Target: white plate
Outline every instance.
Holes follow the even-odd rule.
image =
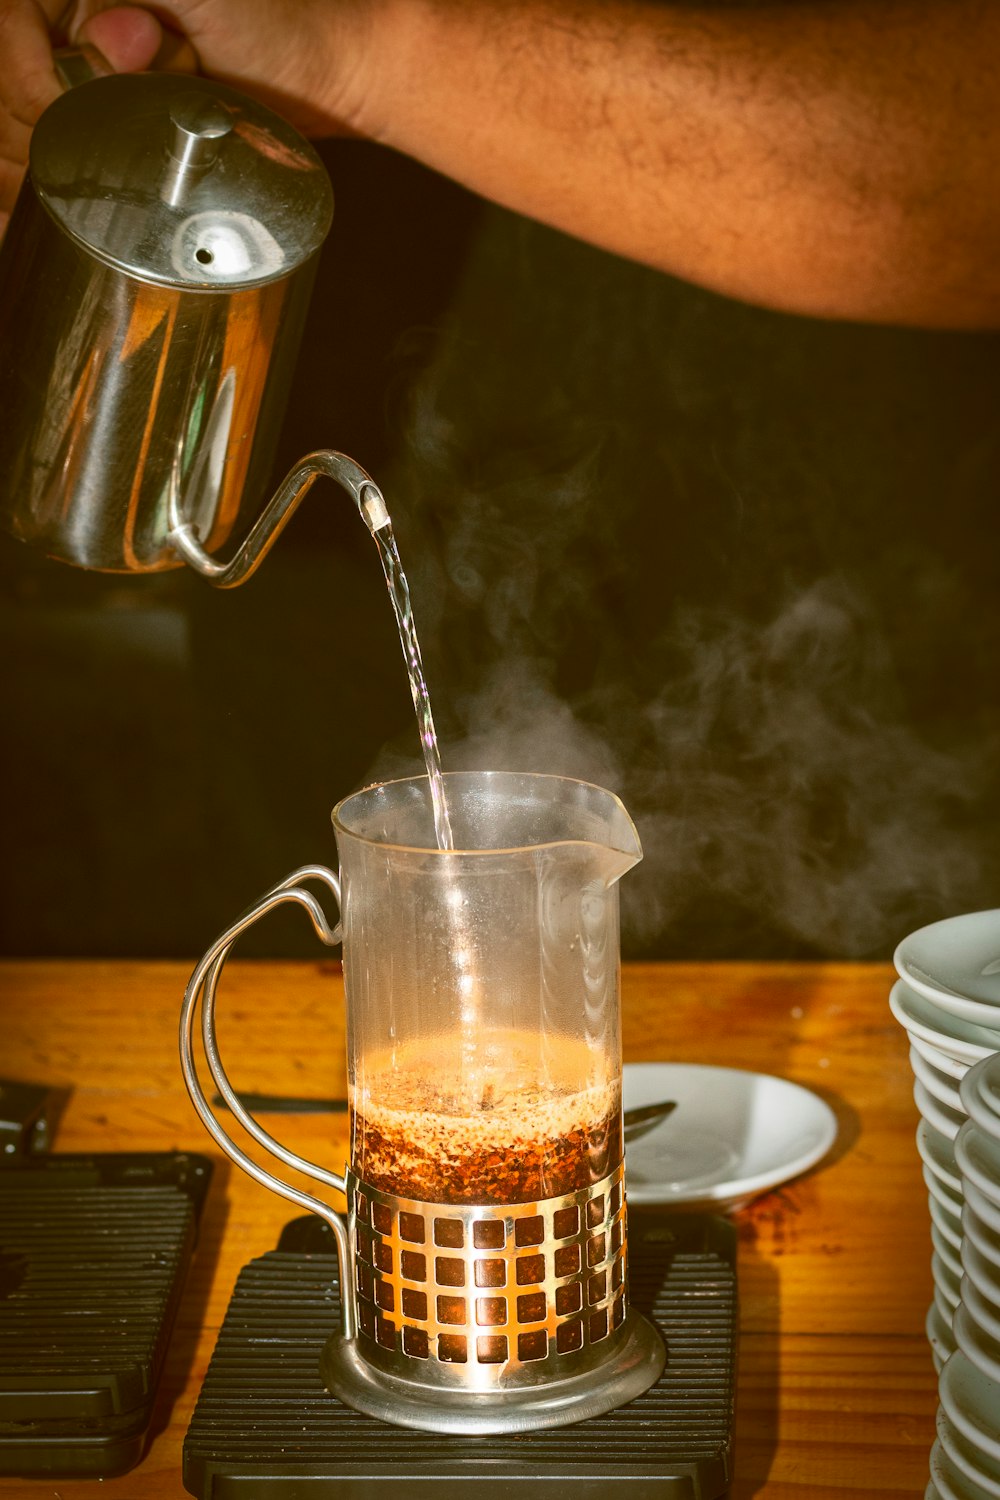
[[[939,1405],[936,1417],[938,1439],[942,1448],[956,1469],[983,1488],[990,1496],[1000,1496],[1000,1465],[968,1440],[954,1425],[943,1408]]]
[[[951,1271],[935,1250],[931,1260],[931,1274],[934,1278],[934,1299],[948,1322],[961,1300],[961,1278]]]
[[[994,1264],[988,1259],[982,1256],[977,1247],[970,1241],[966,1241],[963,1248],[963,1262],[964,1278],[960,1286],[960,1295],[964,1283],[969,1283],[987,1305],[981,1309],[983,1315],[980,1320],[994,1338],[1000,1339],[1000,1277]]]
[[[939,1178],[925,1163],[922,1167],[922,1175],[930,1196],[936,1199],[953,1218],[960,1219],[964,1204],[961,1194],[957,1193]]]
[[[985,1135],[972,1121],[968,1121],[955,1140],[956,1163],[965,1179],[971,1182],[988,1201],[1000,1210],[1000,1143]]]
[[[994,1268],[1000,1282],[1000,1236],[980,1216],[970,1203],[966,1203],[962,1213],[962,1221],[963,1238],[972,1244],[981,1256]]]
[[[956,1346],[952,1330],[952,1311],[945,1317],[936,1301],[931,1303],[925,1321],[925,1332],[937,1365],[939,1369],[954,1350]]]
[[[1000,1061],[992,1060],[984,1061],[979,1070],[977,1081],[978,1090],[984,1101],[994,1114],[1000,1118]]]
[[[890,993],[889,1003],[892,1013],[907,1031],[921,1037],[956,1060],[971,1064],[1000,1051],[1000,1031],[973,1024],[942,1010],[924,996],[914,991],[898,979]]]
[[[1000,1233],[1000,1209],[981,1193],[974,1183],[966,1181],[964,1185],[964,1201],[973,1208],[981,1221],[993,1231]]]
[[[971,1069],[968,1083],[964,1085],[963,1104],[967,1111],[988,1134],[1000,1138],[1000,1057],[994,1056],[982,1060]]]
[[[955,1081],[929,1062],[921,1055],[916,1047],[911,1045],[909,1055],[910,1064],[915,1076],[934,1097],[951,1108],[964,1114],[967,1113]]]
[[[955,1343],[972,1362],[993,1381],[1000,1382],[1000,1344],[981,1325],[970,1308],[965,1304],[960,1304],[954,1315],[953,1328]]]
[[[916,1130],[916,1144],[919,1155],[929,1169],[960,1197],[962,1193],[962,1181],[955,1161],[952,1141],[926,1121],[921,1120]]]
[[[974,1365],[961,1350],[956,1350],[943,1369],[939,1383],[940,1400],[953,1424],[973,1445],[994,1459],[1000,1458],[1000,1384],[992,1380]]]
[[[931,1484],[937,1485],[937,1492],[943,1500],[993,1500],[994,1491],[988,1488],[989,1481],[978,1467],[979,1479],[972,1479],[969,1474],[970,1464],[959,1467],[940,1436],[931,1450]],[[975,1452],[980,1465],[985,1462],[985,1455],[970,1443],[966,1443],[966,1452]],[[952,1425],[955,1436],[960,1440],[963,1435]],[[944,1419],[948,1422],[948,1412]]]
[[[933,1304],[937,1311],[938,1317],[942,1320],[946,1332],[950,1331],[955,1310],[959,1303],[960,1298],[957,1292],[953,1299],[948,1296],[941,1287],[935,1284],[933,1296]]]
[[[955,1059],[914,1032],[908,1032],[911,1045],[929,1064],[953,1080],[957,1087],[971,1066],[968,1062]]]
[[[967,1306],[979,1325],[993,1338],[1000,1339],[1000,1309],[980,1287],[967,1269],[960,1285],[960,1302]]]
[[[932,1096],[919,1080],[915,1080],[913,1090],[914,1098],[921,1115],[942,1134],[954,1142],[960,1128],[965,1121],[966,1116],[944,1104]]]
[[[623,1089],[625,1109],[665,1100],[676,1100],[677,1109],[653,1130],[626,1148],[627,1195],[630,1202],[734,1209],[763,1192],[806,1171],[824,1157],[835,1141],[838,1126],[832,1109],[812,1091],[777,1077],[723,1067],[660,1063],[637,1063],[624,1066]]]
[[[962,1243],[962,1230],[960,1218],[934,1195],[929,1195],[928,1202],[930,1216],[933,1223],[956,1253],[960,1256]]]
[[[894,954],[894,963],[898,973],[912,988],[963,1020],[989,1027],[1000,1026],[1000,909],[961,915],[929,925],[903,939]]]
[[[936,1255],[949,1269],[958,1282],[961,1278],[963,1270],[960,1250],[953,1246],[941,1232],[937,1225],[932,1223],[930,1227],[931,1242]]]

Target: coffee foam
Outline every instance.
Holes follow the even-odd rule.
[[[440,1185],[476,1164],[475,1171],[494,1154],[509,1160],[536,1161],[540,1186],[571,1138],[579,1141],[584,1160],[593,1139],[607,1141],[610,1126],[620,1111],[620,1081],[606,1054],[576,1037],[482,1028],[473,1039],[456,1032],[435,1035],[367,1057],[352,1092],[352,1164],[361,1177],[372,1184],[405,1184],[406,1195],[446,1201],[452,1195]]]

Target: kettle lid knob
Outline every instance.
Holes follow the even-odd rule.
[[[221,141],[233,128],[233,115],[221,100],[183,96],[172,103],[170,113],[173,135],[168,148],[171,156],[184,167],[209,167],[216,159]]]
[[[216,163],[222,141],[233,130],[234,114],[217,98],[182,95],[173,102],[169,112],[172,134],[167,146],[168,168],[161,186],[160,197],[167,203],[176,206],[183,200],[185,193]]]

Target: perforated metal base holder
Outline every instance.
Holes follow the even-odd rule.
[[[298,1219],[288,1226],[278,1249],[250,1263],[240,1275],[185,1442],[184,1484],[200,1500],[360,1500],[393,1492],[406,1497],[512,1496],[519,1500],[578,1500],[618,1493],[640,1500],[717,1500],[731,1483],[731,1439],[735,1380],[736,1322],[735,1234],[728,1221],[631,1208],[629,1230],[631,1303],[656,1325],[667,1347],[666,1367],[656,1384],[627,1404],[569,1427],[480,1437],[427,1434],[379,1421],[350,1409],[324,1390],[319,1369],[323,1345],[337,1326],[340,1305],[330,1231],[316,1218]]]

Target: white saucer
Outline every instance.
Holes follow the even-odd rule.
[[[954,1059],[971,1064],[1000,1051],[1000,1030],[974,1024],[941,1009],[925,996],[917,993],[899,979],[890,991],[889,1004],[893,1015],[908,1032],[924,1039]]]
[[[972,1276],[977,1267],[972,1265],[971,1270],[967,1267],[959,1287],[959,1302],[967,1307],[979,1326],[994,1339],[1000,1339],[1000,1310]]]
[[[950,1271],[956,1284],[960,1284],[963,1273],[963,1268],[960,1248],[956,1248],[941,1231],[933,1221],[930,1226],[930,1235],[936,1263],[942,1263]]]
[[[976,1452],[976,1465],[966,1464],[960,1467],[940,1434],[939,1426],[939,1436],[931,1451],[931,1484],[935,1484],[941,1500],[992,1500],[998,1491],[987,1489],[988,1479],[982,1478],[981,1460],[984,1455],[969,1442],[966,1446],[966,1452]],[[956,1439],[961,1439],[962,1434],[952,1424],[952,1433]],[[968,1471],[975,1467],[980,1479],[972,1479]],[[949,1413],[943,1413],[947,1422]]]
[[[980,1127],[995,1138],[1000,1138],[1000,1057],[995,1055],[980,1062],[969,1072],[968,1083],[960,1082],[963,1106]]]
[[[939,1370],[954,1351],[956,1347],[951,1325],[951,1316],[945,1318],[936,1301],[931,1303],[925,1321],[925,1332]]]
[[[955,1140],[955,1150],[956,1162],[964,1178],[972,1183],[991,1204],[1000,1209],[1000,1143],[984,1133],[972,1121],[968,1121]]]
[[[922,1173],[929,1197],[937,1200],[955,1220],[960,1220],[964,1206],[964,1201],[961,1195],[956,1193],[952,1190],[924,1164],[922,1164]]]
[[[954,1080],[957,1088],[971,1065],[965,1061],[960,1061],[950,1056],[915,1033],[908,1033],[911,1045],[923,1059],[948,1077]]]
[[[929,1457],[931,1484],[936,1486],[936,1491],[941,1500],[991,1500],[992,1492],[957,1467],[939,1438],[932,1447]]]
[[[951,1141],[955,1140],[959,1130],[966,1120],[965,1114],[949,1107],[929,1093],[919,1079],[915,1079],[913,1087],[914,1099],[921,1116]]]
[[[837,1119],[829,1106],[812,1091],[777,1077],[724,1067],[660,1063],[637,1063],[624,1066],[623,1089],[625,1109],[672,1099],[678,1108],[656,1128],[625,1148],[627,1192],[630,1203],[735,1209],[761,1193],[806,1171],[828,1153],[837,1135]]]
[[[953,1424],[973,1446],[996,1460],[1000,1458],[1000,1429],[997,1424],[1000,1411],[1000,1386],[985,1374],[958,1348],[945,1365],[939,1383],[939,1394],[942,1405]]]
[[[967,1202],[962,1209],[961,1221],[963,1240],[967,1240],[990,1265],[995,1268],[998,1281],[1000,1281],[1000,1236],[980,1217],[973,1205]]]
[[[921,1081],[928,1092],[941,1102],[964,1115],[966,1110],[955,1081],[921,1055],[917,1048],[911,1044],[909,1055],[909,1060],[915,1077]]]
[[[994,1382],[1000,1382],[1000,1344],[980,1323],[971,1309],[964,1303],[960,1303],[954,1314],[953,1330],[955,1343],[971,1361]]]
[[[986,1304],[982,1321],[993,1338],[1000,1339],[1000,1278],[995,1263],[983,1255],[971,1240],[965,1240],[962,1255],[964,1278]]]
[[[922,1118],[916,1130],[916,1144],[918,1153],[925,1164],[961,1199],[962,1193],[962,1180],[954,1157],[953,1142]]]
[[[960,1216],[951,1209],[933,1194],[928,1194],[929,1215],[932,1223],[960,1258],[963,1236]]]
[[[945,1263],[935,1250],[931,1260],[931,1273],[934,1279],[934,1299],[942,1312],[942,1316],[946,1323],[951,1323],[952,1317],[961,1301],[961,1286],[964,1278],[958,1277]]]
[[[1000,1026],[1000,909],[961,915],[931,924],[904,938],[896,949],[894,963],[898,973],[914,989],[963,1019],[985,1026]]]
[[[963,1201],[972,1208],[980,1220],[992,1231],[1000,1235],[1000,1208],[994,1204],[970,1181],[966,1180],[963,1184]]]
[[[977,1483],[989,1496],[1000,1496],[1000,1468],[995,1461],[969,1441],[954,1425],[943,1408],[939,1404],[936,1417],[938,1441],[957,1471],[972,1482]]]

